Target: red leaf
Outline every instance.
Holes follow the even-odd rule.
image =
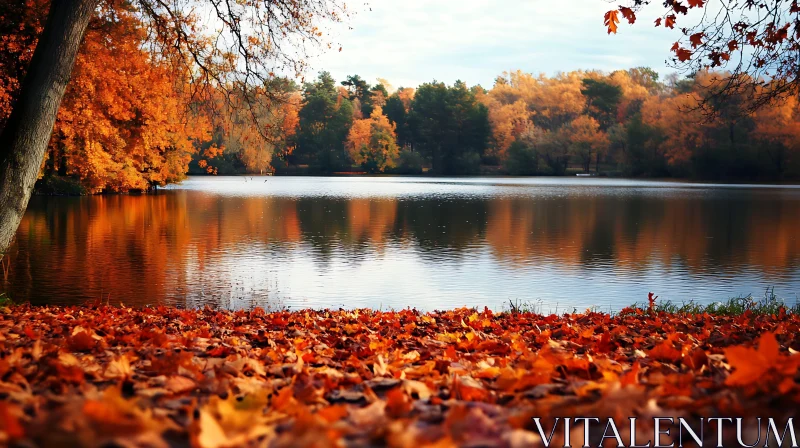
[[[656,300],[659,296],[654,296],[654,292],[649,292],[648,295],[648,306],[650,310],[655,310]],[[673,46],[673,51],[675,47],[676,46]]]
[[[68,338],[68,346],[71,351],[88,351],[92,350],[95,346],[95,341],[86,331],[81,331]]]
[[[656,346],[650,350],[649,355],[652,358],[664,362],[676,363],[681,357],[681,352],[673,347],[671,342],[667,341],[663,341],[662,343]]]
[[[389,416],[393,418],[400,418],[405,416],[412,410],[413,403],[409,396],[402,390],[404,389],[398,387],[391,390],[387,393],[387,402],[386,411]]]
[[[687,61],[691,59],[692,53],[690,50],[683,48],[679,48],[675,51],[677,58],[678,56],[679,61],[683,62]]]
[[[636,20],[636,17],[634,12],[631,8],[625,7],[620,7],[619,11],[621,12],[624,18],[628,20],[629,24],[634,24]]]
[[[672,5],[673,9],[676,13],[684,14],[684,15],[688,13],[688,8],[684,6],[679,2],[675,1]]]
[[[690,37],[690,41],[692,45],[693,48],[697,48],[698,46],[702,45],[702,38],[704,37],[704,33],[703,32],[699,32],[699,33],[692,34]]]

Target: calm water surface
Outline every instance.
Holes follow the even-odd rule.
[[[793,302],[800,291],[800,188],[567,178],[502,179],[494,178],[424,178],[197,177],[153,195],[125,195],[72,198],[32,197],[15,244],[3,264],[2,288],[11,298],[36,303],[77,303],[95,299],[131,305],[162,304],[197,306],[208,304],[232,308],[263,307],[350,307],[442,309],[466,305],[501,309],[509,300],[540,303],[544,312],[596,306],[602,310],[617,309],[645,299],[649,290],[666,299],[709,302],[750,293],[760,296],[768,285]]]

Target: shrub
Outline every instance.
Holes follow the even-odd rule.
[[[510,146],[507,151],[507,157],[504,163],[504,168],[507,173],[513,175],[533,175],[538,174],[539,163],[537,151],[531,146],[519,140],[515,140]]]
[[[35,193],[43,195],[70,196],[80,196],[88,194],[86,188],[81,184],[79,180],[71,177],[53,176],[46,176],[35,183]]]
[[[423,158],[421,154],[405,148],[398,153],[396,167],[391,171],[398,174],[421,174],[423,171]]]

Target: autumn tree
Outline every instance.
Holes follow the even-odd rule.
[[[115,191],[142,190],[182,179],[196,142],[208,138],[210,130],[209,120],[195,109],[185,107],[191,102],[186,77],[174,71],[163,59],[155,58],[143,46],[146,40],[146,31],[132,8],[122,5],[116,8],[114,15],[101,13],[92,18],[75,66],[71,84],[67,86],[47,149],[44,173],[75,177],[88,191]],[[25,62],[34,51],[37,35],[34,31],[46,15],[47,3],[43,1],[26,3],[16,0],[3,5],[0,13],[11,27],[5,37],[8,41],[9,56]],[[25,65],[2,63],[0,77],[7,86],[18,85],[18,77],[24,77]],[[4,98],[12,102],[19,89],[4,89]],[[9,106],[0,111],[0,121],[4,121],[10,112]]]
[[[327,21],[339,21],[342,16],[342,8],[325,0],[312,0],[300,2],[202,2],[198,0],[185,0],[170,2],[136,0],[130,3],[146,30],[144,35],[150,48],[176,71],[189,76],[187,85],[193,87],[193,95],[214,88],[227,90],[264,83],[278,69],[298,73],[305,67],[304,58],[310,45],[320,44],[323,33],[317,24]],[[118,9],[127,7],[128,2],[108,1],[101,9],[99,0],[52,0],[49,4],[49,12],[36,39],[36,46],[13,101],[11,111],[0,135],[0,252],[4,252],[10,243],[26,207],[46,151],[59,109],[89,24],[93,17],[104,15],[113,21]],[[207,28],[202,23],[200,10],[210,13],[215,25]]]
[[[490,94],[499,99],[502,104],[511,104],[520,99],[524,101],[530,114],[530,118],[536,127],[547,129],[556,129],[569,123],[585,111],[586,99],[581,92],[582,80],[587,77],[585,72],[560,73],[553,77],[537,76],[519,71],[507,73],[497,79],[495,85]]]
[[[383,84],[377,84],[370,89],[370,103],[373,108],[378,107],[383,108],[386,104],[389,94],[386,88]]]
[[[251,92],[241,92],[229,99],[216,98],[220,112],[212,117],[216,135],[212,145],[206,145],[196,156],[197,166],[212,174],[263,173],[273,171],[272,161],[286,159],[292,154],[295,144],[295,136],[299,119],[298,115],[301,97],[294,82],[284,78],[276,78],[269,83],[272,98],[268,102],[265,97]]]
[[[504,159],[508,149],[522,133],[532,126],[530,118],[530,113],[524,100],[519,99],[512,103],[508,104],[504,104],[490,92],[489,94],[483,94],[478,96],[479,101],[487,107],[489,119],[492,130],[491,147],[493,156],[500,160]]]
[[[764,171],[770,172],[779,179],[800,175],[800,103],[797,96],[792,96],[782,103],[773,107],[759,109],[753,116],[754,125],[753,136],[759,148],[765,155],[764,163],[766,167]]]
[[[605,151],[607,147],[607,138],[604,132],[600,129],[600,125],[598,121],[592,117],[585,115],[581,115],[572,122],[569,126],[570,154],[577,158],[581,164],[584,172],[589,172],[591,163],[593,158],[599,161],[601,153]]]
[[[394,166],[398,155],[398,147],[396,143],[395,127],[383,113],[381,108],[376,106],[369,118],[355,121],[349,131],[347,142],[347,148],[353,161],[363,167],[367,172],[378,173]]]
[[[632,82],[647,89],[650,94],[657,94],[663,89],[663,85],[659,81],[659,74],[650,67],[636,67],[627,70],[627,74],[630,78]]]

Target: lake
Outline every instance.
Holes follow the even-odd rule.
[[[768,286],[793,303],[800,292],[800,188],[793,186],[723,185],[588,178],[275,177],[195,177],[154,194],[32,198],[14,244],[3,262],[2,288],[12,299],[39,304],[74,304],[92,300],[131,305],[165,304],[197,307],[207,304],[229,308],[414,308],[425,310],[472,306],[501,310],[511,301],[531,304],[546,312],[581,311],[591,306],[606,311],[645,301],[649,291],[674,301],[696,300],[704,303],[752,293],[760,298]]]

